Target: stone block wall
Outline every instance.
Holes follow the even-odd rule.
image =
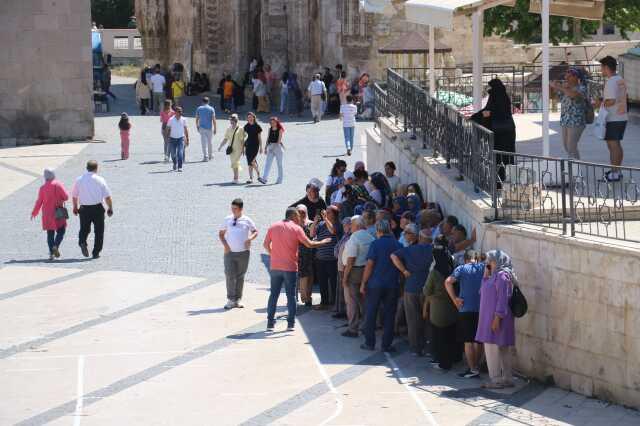
[[[12,146],[59,141],[87,139],[93,136],[91,28],[90,5],[87,0],[5,0],[0,3],[0,40],[4,41],[0,54],[0,136],[0,146]]]

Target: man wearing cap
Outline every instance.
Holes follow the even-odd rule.
[[[323,184],[319,179],[314,178],[306,185],[306,195],[301,199],[291,204],[289,207],[296,207],[301,204],[305,205],[307,207],[309,220],[314,220],[321,210],[326,210],[327,206],[325,200],[320,195],[320,190]]]
[[[428,230],[418,231],[417,225],[410,223],[404,227],[405,240],[409,245],[398,250],[391,255],[391,259],[396,268],[405,276],[405,286],[403,299],[408,329],[409,344],[412,352],[419,356],[423,355],[425,340],[425,324],[422,315],[422,308],[423,300],[422,289],[426,281],[433,258],[432,247],[428,242],[430,237]]]
[[[311,111],[313,118],[314,123],[320,122],[323,113],[322,109],[323,97],[327,100],[327,89],[324,82],[320,79],[320,74],[315,74],[307,89],[308,95],[311,101]]]

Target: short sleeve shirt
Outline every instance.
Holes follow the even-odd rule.
[[[459,312],[479,312],[480,298],[480,289],[482,282],[485,267],[485,263],[481,262],[476,263],[469,263],[456,267],[451,275],[459,284],[460,289],[459,298],[463,299],[463,305]]]
[[[399,249],[394,254],[401,259],[405,267],[411,274],[405,281],[405,292],[410,293],[421,293],[424,285],[427,279],[433,258],[432,253],[432,248],[431,244],[416,244]]]
[[[174,111],[170,109],[169,111],[164,111],[164,110],[160,112],[160,120],[162,124],[166,125],[171,118],[175,115],[175,112]]]
[[[307,239],[302,227],[291,221],[280,221],[273,224],[268,230],[264,241],[271,244],[270,267],[272,270],[276,270],[292,272],[297,272],[298,268],[298,252],[299,244]]]
[[[256,231],[256,226],[252,219],[244,215],[236,219],[233,215],[229,215],[224,220],[224,221],[220,229],[225,231],[225,238],[232,252],[243,252],[249,250],[245,247],[245,243],[249,237],[250,234]]]
[[[603,97],[606,100],[614,99],[616,101],[614,105],[610,107],[607,107],[607,122],[620,121],[628,121],[627,104],[627,88],[624,79],[618,75],[614,75],[605,82]]]
[[[350,257],[355,257],[354,266],[362,267],[366,265],[368,252],[371,244],[375,239],[365,230],[361,229],[352,234],[345,246],[342,257],[342,261],[345,265]]]
[[[213,107],[209,105],[200,105],[196,110],[196,116],[199,120],[199,127],[205,129],[212,130],[212,122],[215,117],[215,111]]]
[[[367,284],[369,288],[396,288],[400,285],[398,281],[399,275],[399,271],[392,262],[390,256],[402,247],[393,236],[384,236],[371,243],[367,256],[367,260],[372,260],[374,263],[374,268]]]
[[[582,127],[586,125],[586,108],[585,99],[587,99],[587,93],[585,85],[579,85],[574,89],[581,95],[574,98],[567,96],[562,92],[558,94],[561,101],[561,114],[560,123],[562,127]]]
[[[342,114],[343,120],[343,127],[355,127],[356,124],[357,106],[351,103],[347,103],[340,106],[340,114]]]
[[[159,74],[153,74],[150,79],[152,90],[155,93],[163,93],[164,91],[164,87],[166,83],[166,80],[164,76],[158,73]]]
[[[311,95],[319,95],[323,94],[326,90],[326,87],[323,81],[319,80],[312,80],[308,86],[308,90]]]
[[[168,125],[170,128],[170,132],[169,136],[174,139],[181,138],[185,136],[186,119],[183,117],[178,118],[174,116],[168,121]]]

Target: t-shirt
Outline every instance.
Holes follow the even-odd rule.
[[[340,232],[342,227],[340,224],[336,225],[336,233],[335,235],[330,232],[324,220],[318,223],[316,233],[316,240],[320,241],[326,238],[331,238],[332,242],[316,249],[316,258],[320,260],[335,260],[334,249],[338,241],[342,236],[342,232]]]
[[[262,97],[267,95],[267,91],[265,83],[264,83],[259,79],[252,79],[254,94],[259,97]]]
[[[319,95],[323,94],[326,90],[326,87],[323,81],[319,80],[314,80],[312,81],[311,81],[307,89],[312,96],[315,95]]]
[[[397,191],[397,187],[401,184],[401,181],[399,177],[395,175],[394,175],[390,177],[389,176],[385,176],[389,184],[390,188],[392,192],[396,192]]]
[[[181,138],[185,136],[186,119],[183,117],[178,118],[177,116],[173,116],[166,125],[170,127],[170,132],[169,134],[170,138]]]
[[[298,245],[307,239],[302,227],[291,221],[280,221],[273,224],[268,230],[265,239],[265,243],[271,243],[270,269],[275,270],[297,272],[298,268]]]
[[[180,81],[174,81],[171,86],[173,95],[175,97],[182,97],[184,93],[184,82]]]
[[[341,261],[346,264],[349,257],[355,257],[354,266],[365,266],[370,246],[375,239],[365,230],[360,229],[351,235],[345,246],[345,247]]]
[[[234,86],[232,81],[225,81],[223,84],[223,96],[226,100],[227,99],[231,98],[233,95],[233,88]]]
[[[150,79],[152,90],[155,93],[163,93],[164,91],[164,87],[166,83],[166,80],[164,76],[158,73],[159,74],[153,74]]]
[[[605,84],[604,89],[603,98],[606,100],[611,99],[615,99],[616,103],[610,107],[607,107],[607,122],[620,121],[628,121],[627,104],[627,89],[626,84],[623,78],[616,74],[608,79]]]
[[[398,282],[399,272],[391,260],[390,255],[402,247],[393,236],[383,236],[372,242],[367,255],[367,260],[374,260],[374,268],[367,284],[368,288],[396,288],[399,284]]]
[[[243,252],[249,250],[245,247],[245,243],[251,233],[255,231],[256,229],[255,223],[248,217],[244,215],[236,219],[233,215],[229,215],[224,220],[220,230],[226,230],[225,238],[232,252]]]
[[[212,122],[215,117],[215,109],[210,105],[200,105],[196,110],[195,116],[199,119],[199,127],[205,129],[212,129]]]
[[[175,115],[175,112],[174,111],[170,109],[169,111],[162,110],[160,113],[160,120],[162,124],[166,125],[171,118]]]
[[[357,106],[351,103],[347,103],[340,106],[340,114],[342,114],[343,120],[343,127],[355,127],[356,121],[357,110]]]
[[[469,263],[456,267],[451,276],[454,277],[459,284],[460,291],[459,298],[463,299],[463,305],[459,312],[479,312],[480,302],[480,291],[485,267],[485,263],[481,262],[476,263]]]
[[[433,258],[431,244],[413,244],[413,245],[399,249],[394,254],[403,261],[404,266],[411,274],[405,281],[405,292],[410,293],[421,293],[427,279]]]
[[[258,135],[263,131],[260,125],[256,123],[252,124],[247,123],[244,127],[244,130],[247,135],[246,146],[257,147],[259,146]]]
[[[306,205],[308,212],[308,219],[313,220],[319,210],[326,210],[327,206],[323,198],[319,197],[317,201],[313,202],[306,196],[305,197],[297,201],[288,207],[296,207],[300,204]]]

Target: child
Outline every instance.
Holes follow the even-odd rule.
[[[123,112],[119,121],[118,126],[120,130],[121,144],[121,159],[125,160],[129,158],[129,151],[130,133],[131,125],[128,114]]]

